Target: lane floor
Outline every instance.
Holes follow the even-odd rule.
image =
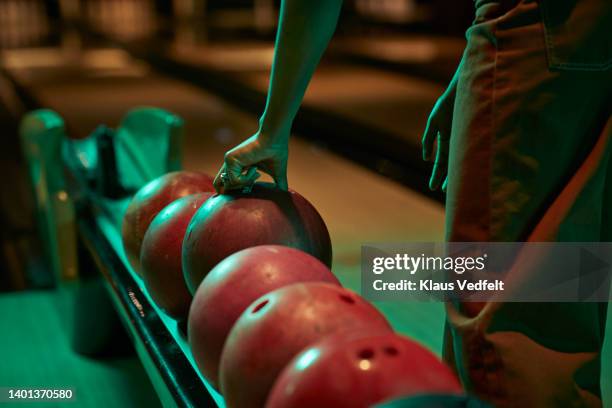
[[[24,292],[0,295],[0,334],[0,357],[2,364],[0,371],[0,386],[17,388],[32,387],[65,389],[70,388],[74,390],[75,400],[61,405],[50,402],[12,402],[8,405],[17,407],[68,406],[76,408],[121,407],[162,407],[137,357],[133,355],[103,359],[95,359],[76,354],[70,345],[68,322],[69,311],[66,305],[65,293],[53,291],[40,292]]]

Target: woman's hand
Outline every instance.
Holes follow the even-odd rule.
[[[281,190],[288,190],[287,175],[288,143],[288,137],[271,137],[260,131],[226,153],[224,163],[215,178],[214,185],[217,191],[221,193],[229,190],[244,189],[248,190],[260,176],[258,169],[270,175]]]
[[[436,151],[434,165],[428,187],[432,190],[437,190],[441,185],[442,191],[446,191],[447,181],[449,150],[449,145],[451,133],[457,81],[457,75],[456,73],[449,86],[435,104],[430,114],[422,140],[423,161],[432,161],[434,148],[436,145]]]

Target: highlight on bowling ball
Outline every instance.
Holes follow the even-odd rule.
[[[287,364],[304,348],[332,334],[346,332],[392,332],[392,328],[382,314],[372,305],[352,291],[326,283],[311,282],[293,284],[276,290],[261,297],[248,307],[232,328],[222,352],[220,367],[220,385],[228,407],[260,407],[264,405],[276,378]]]
[[[226,258],[214,267],[201,283],[194,297],[189,314],[188,335],[193,356],[201,372],[215,387],[218,383],[219,360],[227,337],[233,325],[252,302],[271,291],[297,282],[325,282],[340,286],[339,282],[328,267],[312,256],[298,249],[275,245],[266,245],[244,249]]]
[[[182,244],[187,227],[196,210],[214,193],[207,192],[189,195],[174,201],[160,211],[153,219],[145,234],[142,244],[140,260],[144,283],[155,303],[169,315],[179,321],[187,318],[192,297],[185,284],[183,277],[181,257],[182,251]]]
[[[401,396],[412,396],[427,393],[439,393],[461,395],[463,390],[453,372],[429,350],[409,338],[392,333],[363,336],[352,336],[348,333],[329,337],[303,351],[290,362],[279,376],[269,396],[266,408],[348,407],[355,408],[368,408],[377,403]]]
[[[330,238],[326,225],[316,209],[303,197],[295,191],[283,191],[268,183],[256,183],[251,192],[232,192],[212,197],[196,212],[188,228],[183,247],[183,268],[186,282],[190,291],[194,293],[199,284],[215,265],[230,255],[243,249],[260,245],[275,244],[296,248],[309,253],[330,267],[332,258],[332,250]]]
[[[205,192],[214,192],[213,179],[206,174],[187,171],[179,171],[166,174],[151,181],[142,187],[134,196],[125,213],[122,226],[122,237],[125,254],[134,272],[141,276],[140,257],[142,242],[146,232],[152,220],[166,205],[179,198],[196,193]]]

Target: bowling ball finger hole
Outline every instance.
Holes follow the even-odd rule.
[[[358,358],[362,360],[369,360],[373,359],[374,355],[375,355],[374,350],[370,348],[360,350],[357,354]]]
[[[355,304],[355,300],[350,296],[346,295],[339,295],[339,297],[341,300],[342,301],[349,304]]]
[[[255,314],[264,308],[269,302],[269,300],[265,300],[261,302],[254,307],[251,313],[254,314]]]
[[[388,355],[389,356],[395,356],[399,354],[399,353],[398,349],[392,346],[388,346],[383,349],[384,353]]]

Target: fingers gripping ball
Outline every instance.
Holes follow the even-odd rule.
[[[329,234],[324,222],[316,210],[304,197],[293,191],[283,191],[270,184],[256,183],[250,193],[233,192],[212,197],[197,212],[189,225],[183,247],[183,265],[185,280],[190,290],[193,294],[204,277],[220,261],[232,254],[246,248],[262,245],[274,244],[297,248],[314,256],[328,266],[331,265],[332,252]]]
[[[307,253],[293,248],[275,245],[265,245],[246,249],[238,252],[221,261],[204,279],[197,290],[189,313],[188,332],[192,353],[202,374],[217,387],[219,363],[223,346],[232,327],[246,308],[253,302],[267,293],[284,286],[295,283],[316,281],[339,285],[338,281],[331,271],[320,261]]]
[[[255,301],[241,316],[231,330],[222,353],[220,368],[221,389],[228,407],[262,407],[277,376],[293,357],[307,346],[331,334],[346,332],[391,332],[392,329],[384,317],[377,309],[355,293],[337,286],[324,283],[297,283],[271,292]]]
[[[169,173],[151,181],[141,188],[134,196],[124,216],[122,227],[123,244],[126,256],[133,270],[140,275],[140,253],[143,239],[149,225],[157,213],[174,200],[191,194],[203,192],[214,192],[213,181],[211,177],[205,174],[185,171]]]
[[[143,239],[141,254],[141,263],[143,280],[153,300],[172,317],[179,320],[186,319],[192,297],[187,288],[183,278],[181,258],[182,250],[182,244],[188,224],[196,211],[213,193],[207,192],[187,196],[172,202],[158,213],[151,223]]]
[[[461,395],[463,390],[452,371],[431,352],[413,340],[393,333],[386,333],[373,336],[352,337],[344,335],[329,337],[303,351],[286,367],[278,378],[268,399],[267,408],[296,408],[327,407],[368,408],[374,404],[400,396],[412,396],[425,393],[443,393]]]

